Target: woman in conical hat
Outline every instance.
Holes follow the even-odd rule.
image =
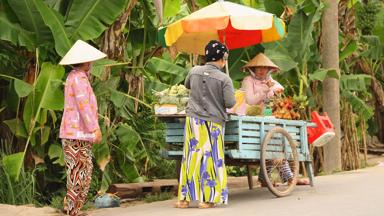
[[[245,92],[246,96],[246,100],[247,104],[252,105],[263,105],[266,100],[282,92],[284,89],[278,82],[272,79],[271,73],[279,70],[279,67],[272,62],[268,57],[261,53],[257,55],[244,66],[243,67],[244,71],[248,72],[251,74],[244,78],[242,83],[242,87]]]
[[[267,57],[264,54],[260,53],[252,59],[244,66],[242,68],[245,72],[249,72],[249,75],[244,78],[242,84],[242,88],[236,91],[236,104],[233,108],[228,110],[229,113],[240,115],[262,115],[264,107],[264,102],[275,95],[281,93],[284,89],[277,81],[273,80],[270,74],[274,72],[278,71],[279,67],[276,65]]]
[[[253,109],[258,106],[259,114],[263,114],[264,104],[266,101],[283,92],[284,90],[283,86],[281,85],[271,77],[271,73],[279,71],[279,67],[271,61],[268,57],[261,53],[259,53],[242,68],[247,71],[251,74],[245,77],[242,83],[242,88],[245,93],[245,101],[247,105],[247,114]],[[289,165],[288,161],[284,160],[284,162],[279,164],[278,168],[279,170],[280,176],[283,182],[288,182],[289,185],[293,180],[293,174]],[[259,176],[258,178],[262,186],[266,186],[263,175],[259,171]],[[309,182],[304,179],[298,179],[296,184],[308,184]],[[269,174],[271,171],[271,166],[266,168]],[[266,164],[272,164],[275,162],[271,160]]]
[[[59,136],[62,140],[65,161],[67,169],[67,193],[64,199],[64,210],[66,214],[73,215],[79,215],[79,211],[85,202],[90,185],[93,167],[92,162],[92,145],[100,143],[102,138],[100,128],[98,122],[97,101],[89,81],[91,63],[96,60],[106,57],[106,55],[84,41],[78,40],[66,54],[60,62],[61,65],[71,65],[73,68],[68,75],[65,85],[65,94],[64,109]]]

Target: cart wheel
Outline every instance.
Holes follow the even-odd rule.
[[[262,144],[261,149],[261,167],[262,177],[261,181],[266,184],[268,188],[272,193],[278,197],[283,197],[289,195],[296,185],[299,167],[298,155],[295,142],[290,135],[286,130],[280,127],[275,127],[268,132],[265,137]],[[292,174],[287,182],[287,176],[283,175],[285,167],[285,170],[290,169]],[[283,145],[285,138],[287,139],[289,144]]]

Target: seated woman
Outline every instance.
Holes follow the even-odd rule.
[[[279,67],[272,62],[268,57],[261,53],[257,55],[242,68],[247,71],[251,74],[247,76],[243,79],[242,85],[242,89],[245,95],[245,103],[247,104],[246,113],[248,115],[255,110],[255,106],[258,107],[259,115],[262,115],[264,109],[264,105],[266,101],[283,92],[284,90],[283,86],[276,81],[272,79],[271,74],[273,72],[278,71]],[[286,160],[278,166],[282,180],[289,183],[292,182],[293,174],[289,166],[289,164]],[[296,184],[308,184],[309,182],[303,179],[299,179]],[[265,184],[263,180],[263,176],[259,173],[259,180],[263,187]],[[267,167],[268,172],[272,171],[268,167]],[[270,163],[274,163],[271,160]]]

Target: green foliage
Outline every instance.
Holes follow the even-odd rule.
[[[374,114],[373,109],[373,108],[369,106],[361,99],[355,94],[349,91],[343,91],[341,95],[343,97],[345,97],[352,106],[354,112],[358,113],[362,118],[366,120],[370,119],[373,115]]]
[[[2,40],[9,41],[16,45],[23,46],[30,50],[34,47],[34,43],[32,37],[33,33],[26,30],[21,27],[18,23],[14,23],[9,20],[5,15],[5,14],[1,13],[0,16],[0,29],[2,29],[2,31],[0,31],[0,39]]]
[[[368,88],[366,87],[370,85],[371,77],[371,76],[363,74],[355,74],[353,75],[342,75],[341,78],[341,90],[356,91],[363,92],[367,92]]]
[[[321,81],[321,82],[325,80],[325,78],[330,77],[337,79],[341,78],[339,76],[339,75],[336,70],[332,69],[320,69],[310,74],[309,75],[309,80],[312,81],[316,81],[314,80]]]
[[[4,158],[2,163],[1,161],[0,164],[0,203],[11,204],[15,205],[32,204],[39,204],[36,198],[38,194],[36,190],[36,184],[35,171],[29,172],[23,170],[19,175],[18,180],[12,179],[8,173],[11,171],[4,171]],[[0,152],[0,154],[3,158],[3,152]]]
[[[361,52],[361,56],[364,57],[374,60],[380,60],[384,57],[382,56],[383,52],[383,49],[382,44],[379,37],[374,35],[366,35],[361,37],[361,41],[364,47],[363,51]]]
[[[248,173],[247,168],[244,166],[226,166],[227,172],[228,175],[230,176],[234,176],[238,177],[241,176],[246,176]]]
[[[177,65],[172,62],[157,57],[153,57],[148,61],[147,62],[145,69],[148,74],[148,77],[153,79],[158,80],[163,83],[167,83],[171,85],[173,85],[178,84],[184,80],[188,72],[188,70],[187,69]]]
[[[56,11],[50,8],[42,1],[36,1],[36,6],[42,17],[45,23],[50,29],[52,32],[55,42],[55,49],[58,53],[60,56],[64,56],[67,50],[68,51],[72,45],[73,41],[70,40],[64,25],[64,17],[62,16]]]
[[[21,97],[25,97],[29,95],[33,90],[33,86],[32,86],[28,83],[22,80],[18,79],[14,77],[9,76],[1,74],[0,73],[0,77],[4,77],[6,78],[13,79],[14,81],[14,85],[13,85],[18,96]]]
[[[287,37],[283,40],[282,45],[283,43],[291,55],[293,59],[301,65],[303,65],[308,62],[313,52],[310,49],[314,42],[313,33],[314,35],[315,24],[320,20],[322,12],[323,7],[319,6],[315,12],[310,14],[306,14],[303,9],[299,9],[294,16],[291,21],[288,30]]]
[[[43,109],[58,110],[62,110],[64,98],[62,90],[62,79],[64,75],[64,68],[61,66],[53,65],[49,63],[43,63],[40,73],[38,77],[33,91],[34,93],[28,96],[24,110],[23,117],[24,123],[29,135],[29,138],[34,138],[34,132],[36,124],[41,118],[45,118],[46,113],[42,112]]]
[[[341,50],[339,58],[339,61],[343,61],[345,59],[349,57],[355,52],[356,52],[358,48],[358,44],[357,41],[353,41],[355,40],[351,41],[343,48]]]
[[[9,119],[11,120],[7,120],[3,121],[9,128],[13,134],[17,137],[23,138],[27,138],[28,136],[27,132],[24,126],[20,120],[18,119]]]
[[[3,168],[6,174],[10,179],[13,182],[17,182],[19,179],[20,171],[22,167],[24,159],[24,152],[20,152],[14,154],[3,156],[2,161]]]
[[[76,39],[81,38],[84,40],[88,40],[96,38],[100,36],[107,28],[110,24],[114,22],[116,18],[120,15],[125,8],[128,1],[126,0],[116,0],[112,1],[98,0],[91,0],[87,1],[79,0],[73,0],[66,18],[65,26],[68,26],[67,29],[71,36],[69,37],[72,39]]]
[[[375,27],[377,14],[380,12],[382,5],[381,1],[375,0],[369,0],[365,3],[361,2],[357,8],[356,12],[357,16],[357,26],[361,31],[363,35],[371,35]]]
[[[55,44],[55,49],[60,56],[63,56],[71,46],[74,41],[78,39],[89,40],[99,37],[108,27],[121,13],[126,7],[128,0],[118,0],[114,1],[94,0],[85,1],[79,0],[73,0],[70,4],[66,4],[58,2],[45,2],[42,0],[31,0],[27,1],[11,0],[5,1],[8,3],[12,12],[0,16],[0,27],[4,27],[0,35],[0,39],[12,42],[14,45],[25,46],[30,50],[33,48],[45,48],[47,44]],[[10,16],[14,13],[15,17]]]
[[[269,1],[264,1],[264,4],[266,11],[274,14],[278,16],[279,16],[283,13],[285,4],[286,4],[285,1],[277,0],[267,0]]]
[[[23,118],[23,122],[18,119],[12,119],[5,121],[5,122],[14,134],[19,137],[28,138],[24,148],[24,151],[9,155],[3,156],[3,164],[5,172],[7,173],[12,181],[17,181],[23,164],[25,155],[30,142],[35,147],[40,136],[40,144],[34,149],[37,151],[40,158],[44,158],[45,153],[43,145],[48,142],[51,129],[45,125],[48,113],[46,109],[55,110],[60,110],[63,106],[63,94],[61,88],[62,82],[61,80],[64,74],[64,69],[60,66],[56,66],[48,63],[44,63],[34,86],[32,90],[33,94],[30,93],[30,88],[26,91],[19,91],[21,92],[20,96],[28,95],[24,109]],[[19,83],[15,88],[26,86],[31,87],[30,85],[20,80]],[[40,134],[36,133],[40,131]]]
[[[274,49],[267,49],[265,53],[275,64],[279,66],[282,71],[289,71],[297,67],[298,65],[298,63],[292,59],[292,58],[289,54],[288,50],[286,48],[282,47],[279,46]]]
[[[18,21],[23,28],[28,31],[33,32],[33,39],[35,47],[39,46],[51,40],[52,36],[50,30],[45,24],[40,13],[39,12],[36,7],[36,3],[43,0],[21,0],[23,1],[15,0],[6,0],[12,9],[14,14],[16,15]]]
[[[174,193],[170,192],[161,192],[163,193],[155,194],[149,194],[145,195],[144,200],[145,202],[149,203],[154,202],[167,200],[171,199],[175,196]]]
[[[50,159],[51,159],[53,164],[58,164],[62,166],[66,165],[65,164],[64,159],[64,155],[63,150],[60,144],[56,143],[49,145],[48,155]]]
[[[181,7],[181,0],[166,0],[164,4],[164,18],[166,18],[174,16],[178,13]]]
[[[214,0],[196,0],[195,2],[198,7],[201,8],[209,5],[215,2]]]
[[[379,36],[380,38],[381,43],[384,44],[384,10],[383,3],[380,8],[380,12],[376,15],[376,20],[375,27],[373,31],[373,34]]]
[[[319,54],[315,42],[318,36],[318,32],[317,27],[322,14],[323,5],[314,1],[304,1],[297,6],[296,12],[289,23],[287,35],[283,40],[267,44],[263,44],[266,55],[271,57],[271,60],[275,62],[280,68],[282,73],[277,75],[276,78],[280,83],[288,89],[286,93],[294,95],[298,97],[304,96],[311,93],[310,85],[310,81],[315,80],[324,79],[328,73],[322,72],[320,68]]]
[[[111,25],[126,7],[128,0],[107,1],[101,0],[74,0],[70,1],[58,0],[1,0],[0,10],[6,9],[0,15],[0,68],[9,81],[0,80],[5,84],[5,97],[0,95],[1,116],[11,133],[15,136],[7,154],[2,156],[0,168],[0,202],[23,204],[36,202],[33,197],[45,203],[51,202],[53,206],[61,207],[64,194],[65,180],[63,153],[58,139],[59,125],[63,103],[63,88],[64,68],[50,63],[44,63],[36,75],[38,79],[32,84],[27,84],[23,79],[31,65],[48,60],[56,62],[69,48],[76,39],[91,40],[94,45],[101,45],[101,36],[107,27]],[[176,178],[175,162],[162,159],[158,150],[165,148],[164,125],[154,117],[150,104],[154,101],[153,90],[160,91],[173,85],[183,82],[191,66],[191,56],[181,54],[173,57],[158,44],[156,34],[159,22],[152,1],[138,1],[133,10],[123,31],[125,42],[123,62],[104,59],[94,63],[92,71],[92,80],[93,88],[98,100],[100,124],[103,136],[101,144],[93,146],[95,163],[90,192],[88,197],[90,201],[99,191],[104,192],[110,183],[136,182],[157,178]],[[289,6],[294,12],[287,27],[288,35],[282,41],[235,50],[231,50],[229,58],[230,74],[237,88],[246,73],[241,73],[241,66],[259,52],[264,52],[281,68],[281,72],[275,76],[286,88],[286,94],[290,94],[307,102],[320,95],[321,83],[326,77],[340,78],[342,98],[352,104],[354,112],[369,120],[374,110],[366,102],[370,97],[368,85],[370,79],[366,76],[357,74],[355,64],[360,57],[371,66],[376,76],[380,75],[382,48],[377,37],[369,36],[343,44],[340,48],[340,63],[343,67],[341,77],[333,70],[325,70],[321,68],[317,41],[320,35],[320,22],[323,6],[319,1],[306,0],[292,1],[232,0],[256,8],[264,8],[280,15],[285,6]],[[164,9],[165,15],[164,25],[186,16],[192,10],[190,1],[184,3],[178,0],[166,0]],[[132,89],[140,84],[129,82],[128,78],[144,76],[144,94],[132,95]],[[41,160],[37,171],[23,170],[23,161],[28,169],[34,166],[33,161],[24,160],[24,155],[31,154]],[[233,175],[246,175],[246,168],[228,167],[228,174]],[[202,7],[214,2],[213,0],[196,0],[197,7]],[[104,68],[109,68],[111,72],[109,77],[103,79]],[[32,51],[38,48],[38,57],[22,48]],[[39,195],[36,191],[36,176],[38,176]],[[164,199],[160,196],[146,198],[150,200]],[[312,101],[311,106],[322,106]],[[112,45],[119,41],[107,41]],[[17,188],[26,188],[21,191]]]

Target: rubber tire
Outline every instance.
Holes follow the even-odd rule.
[[[265,181],[270,192],[274,194],[275,196],[279,197],[283,197],[287,196],[292,192],[296,185],[298,175],[299,167],[299,163],[297,150],[295,141],[292,138],[288,132],[284,129],[280,127],[275,127],[270,130],[266,135],[262,143],[261,150],[261,157],[260,161],[261,165],[261,170],[264,176]],[[293,156],[293,161],[295,165],[295,170],[293,170],[293,175],[294,173],[292,184],[284,191],[280,191],[275,188],[272,183],[267,173],[266,164],[267,159],[265,157],[267,152],[266,151],[268,144],[275,133],[279,133],[286,137],[292,150]]]

